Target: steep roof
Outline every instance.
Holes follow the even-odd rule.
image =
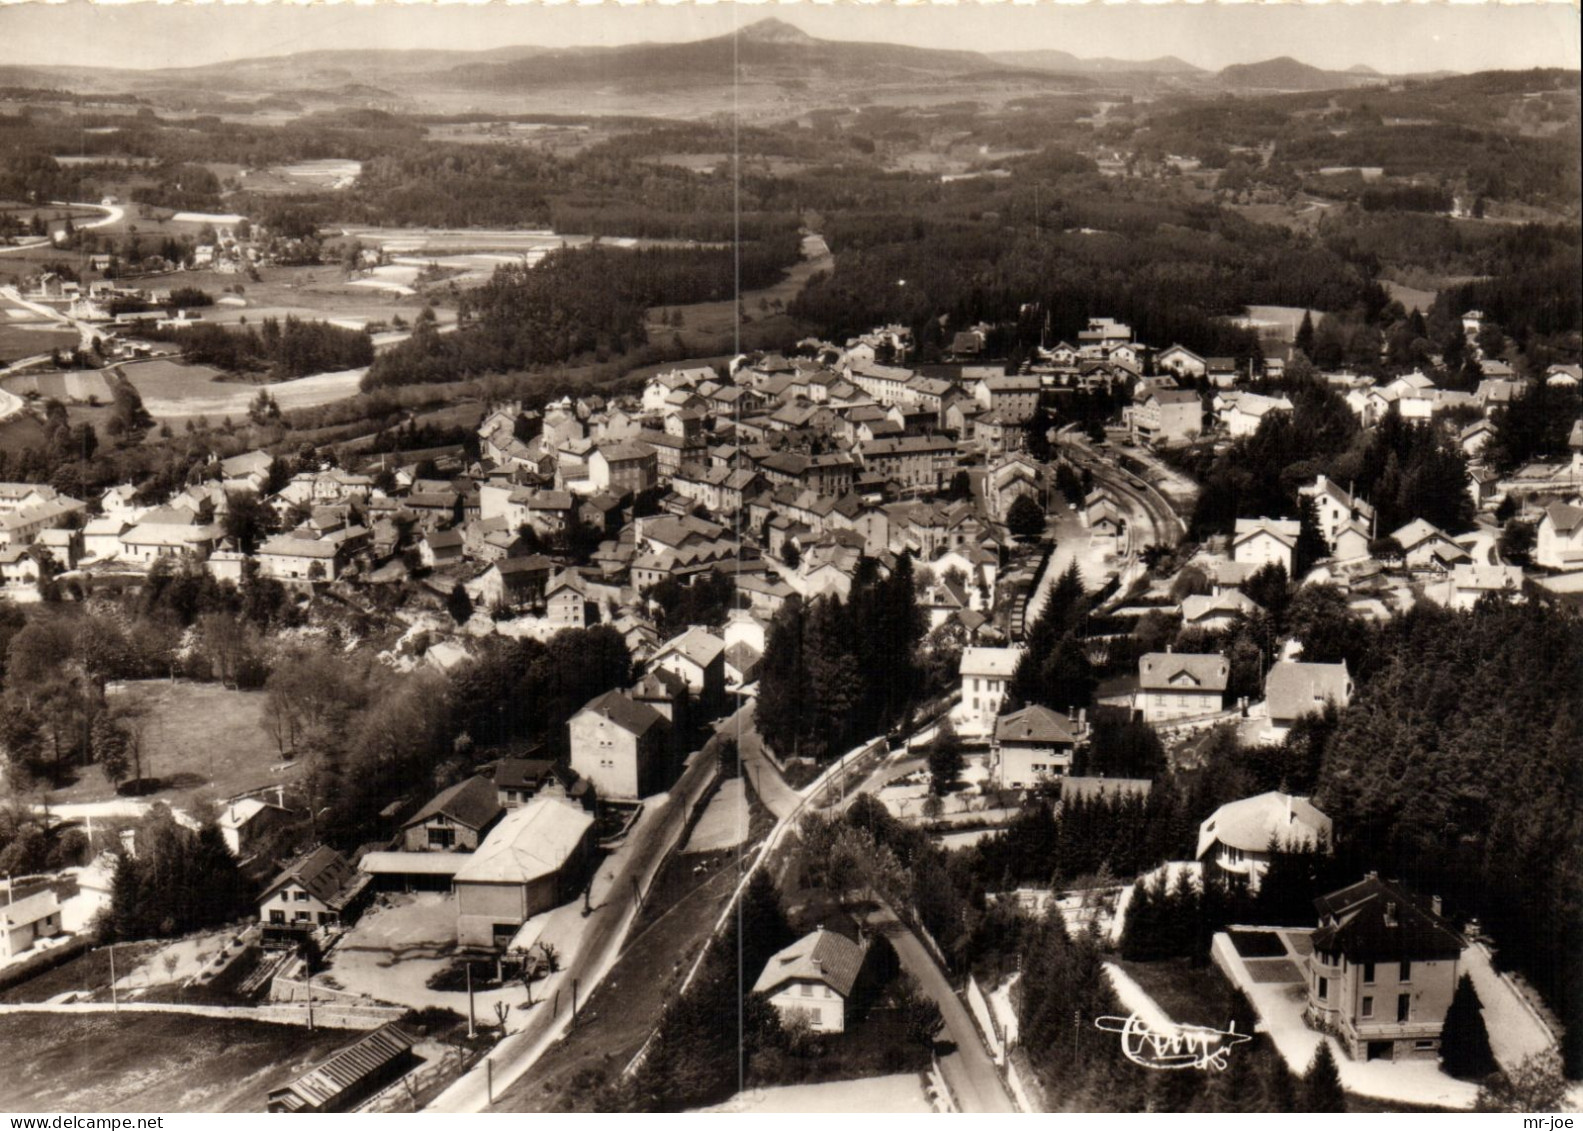
[[[1321,924],[1312,937],[1316,951],[1343,954],[1353,961],[1386,961],[1446,959],[1460,955],[1464,941],[1445,919],[1423,905],[1419,898],[1398,884],[1383,880],[1371,873],[1364,880],[1314,900]]]
[[[1214,843],[1251,852],[1265,852],[1273,839],[1286,850],[1329,842],[1332,828],[1332,820],[1303,797],[1297,797],[1277,791],[1269,792],[1224,804],[1201,824],[1195,858],[1202,858]]]
[[[844,999],[850,996],[862,966],[867,950],[843,935],[821,928],[773,955],[752,988],[754,993],[772,993],[783,984],[794,981],[813,981],[827,985]]]
[[[597,697],[584,706],[577,714],[591,712],[602,715],[635,736],[642,736],[656,725],[665,722],[664,717],[646,704],[635,701],[620,691],[614,689]]]
[[[556,798],[540,797],[509,813],[496,827],[456,874],[455,882],[525,884],[558,871],[568,862],[594,822],[594,817],[579,806]]]
[[[1166,690],[1180,687],[1175,681],[1184,674],[1199,690],[1225,692],[1229,677],[1229,660],[1221,654],[1168,653],[1147,653],[1139,659],[1140,688],[1144,690]]]
[[[1557,501],[1550,504],[1545,513],[1545,518],[1557,533],[1568,534],[1583,524],[1583,508]]]
[[[1260,611],[1260,606],[1239,590],[1229,588],[1218,595],[1190,595],[1181,601],[1181,611],[1184,622],[1191,623],[1217,614],[1250,616]]]
[[[1008,678],[1014,674],[1023,652],[1017,648],[969,647],[963,650],[959,667],[960,674],[966,676],[984,676]]]
[[[1345,663],[1314,663],[1291,661],[1280,661],[1273,665],[1266,678],[1265,689],[1270,719],[1293,719],[1322,710],[1326,702],[1333,702],[1339,707],[1345,707],[1351,699],[1352,682]]]
[[[1245,542],[1263,533],[1268,534],[1284,544],[1294,547],[1300,535],[1300,522],[1296,520],[1262,518],[1240,518],[1236,520],[1233,542],[1234,546]]]
[[[693,625],[685,632],[664,644],[656,654],[656,659],[672,653],[678,653],[699,666],[706,668],[725,651],[725,642],[701,626]]]
[[[1035,704],[997,719],[995,730],[995,739],[1000,742],[1047,743],[1065,745],[1075,744],[1076,738],[1066,717],[1044,706]]]
[[[423,823],[436,816],[445,816],[458,824],[476,831],[483,829],[502,812],[495,784],[484,777],[475,776],[442,791],[410,818],[402,827],[409,828]]]
[[[296,883],[321,902],[335,909],[343,907],[366,884],[368,877],[359,875],[345,857],[331,847],[320,845],[308,851],[286,866],[261,896],[261,903],[287,884]]]
[[[496,763],[493,773],[493,783],[498,788],[522,788],[539,785],[552,769],[554,762],[548,759],[505,758]]]

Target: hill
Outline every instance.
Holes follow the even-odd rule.
[[[1126,60],[1106,57],[1083,58],[1061,50],[1044,49],[988,53],[988,58],[1011,67],[1079,74],[1142,74],[1196,76],[1207,75],[1206,71],[1175,56],[1166,56],[1145,60]]]
[[[1321,90],[1344,88],[1380,82],[1384,78],[1372,72],[1367,73],[1327,71],[1301,62],[1287,55],[1273,59],[1249,64],[1233,64],[1222,69],[1216,76],[1222,85],[1235,89],[1262,89],[1288,91]]]

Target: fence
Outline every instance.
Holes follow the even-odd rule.
[[[970,974],[967,980],[966,999],[971,1013],[980,1030],[997,1066],[1004,1066],[1006,1062],[1006,1048],[1000,1034],[987,1000],[975,977]]]

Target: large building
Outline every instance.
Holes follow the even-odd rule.
[[[1306,967],[1309,1024],[1334,1035],[1352,1059],[1436,1059],[1443,1024],[1455,990],[1463,940],[1440,914],[1438,898],[1425,902],[1399,885],[1369,874],[1364,880],[1315,900],[1319,921]]]
[[[580,806],[564,799],[540,796],[507,814],[455,873],[453,881],[457,907],[458,942],[465,947],[502,947],[509,944],[525,921],[572,898],[582,883],[592,845],[594,817]]]
[[[664,789],[667,725],[664,716],[645,703],[637,702],[619,690],[611,690],[589,702],[569,720],[572,770],[592,783],[600,799],[636,800]]]
[[[1349,704],[1355,687],[1345,663],[1317,663],[1290,661],[1279,661],[1271,667],[1265,682],[1266,703],[1271,727],[1279,735],[1305,715],[1322,714],[1329,704],[1344,710]]]

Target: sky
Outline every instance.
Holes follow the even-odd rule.
[[[424,0],[323,3],[187,3],[0,0],[0,64],[159,67],[201,65],[230,59],[349,47],[482,49],[520,44],[570,46],[689,40],[721,34],[772,15],[818,37],[988,51],[1054,48],[1085,57],[1145,59],[1171,53],[1206,69],[1288,55],[1317,66],[1336,70],[1361,64],[1389,73],[1551,66],[1579,68],[1579,9],[1567,0],[1509,4],[1408,0],[1337,3],[1284,3],[1134,0],[1127,3],[1002,0],[992,3],[794,2],[731,0],[628,2],[431,3]]]

